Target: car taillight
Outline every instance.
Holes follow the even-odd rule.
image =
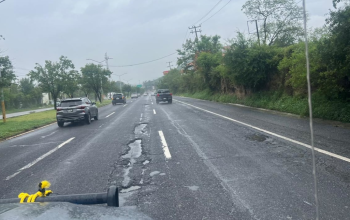
[[[122,96],[122,99],[124,99],[124,96]]]
[[[78,106],[75,108],[80,109],[85,109],[85,106]]]
[[[157,97],[159,97],[159,94],[157,94]]]
[[[172,93],[170,93],[170,96],[172,96]]]

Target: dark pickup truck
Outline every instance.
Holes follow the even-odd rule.
[[[159,89],[157,92],[156,99],[156,103],[159,104],[159,102],[165,102],[165,101],[169,103],[170,104],[172,104],[172,93],[170,93],[169,89]]]

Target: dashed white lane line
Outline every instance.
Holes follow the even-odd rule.
[[[143,113],[141,113],[140,120],[141,121],[142,121]]]
[[[292,139],[275,133],[265,130],[249,124],[230,118],[213,112],[207,110],[190,104],[178,100],[174,100],[181,103],[203,111],[209,113],[226,119],[237,123],[254,129],[271,135],[288,141],[305,147],[310,149],[312,148],[311,145],[306,144]],[[335,158],[348,162],[350,162],[350,159],[346,157],[336,154],[320,149],[315,147],[314,150],[318,152]]]
[[[13,174],[7,177],[6,176],[6,180],[9,180],[17,175],[24,170],[29,168],[31,167],[46,157],[50,155],[66,144],[73,140],[76,137],[73,137],[62,143],[53,149],[46,153],[41,156],[32,162],[23,167],[18,170]]]
[[[115,113],[116,112],[112,112],[112,113],[106,116],[106,118],[107,118]]]
[[[159,133],[159,135],[161,139],[163,151],[166,158],[167,159],[171,159],[171,155],[166,141],[164,135],[162,131],[158,131]]]
[[[155,108],[154,110],[153,108],[153,113],[156,114]]]
[[[127,105],[126,103],[123,107],[127,106]]]

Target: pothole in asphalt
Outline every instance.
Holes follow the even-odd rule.
[[[146,123],[144,123],[137,125],[135,128],[134,132],[137,136],[139,134],[143,134],[147,131],[145,129],[147,125]]]
[[[193,191],[196,191],[200,188],[197,186],[184,186],[187,188]]]
[[[122,183],[123,188],[124,187],[128,186],[128,185],[130,181],[129,173],[133,166],[133,165],[136,161],[136,159],[140,157],[142,153],[141,141],[142,140],[138,139],[129,144],[129,149],[127,153],[121,157],[124,159],[129,159],[128,168],[124,169],[124,176],[123,174],[124,179]]]
[[[122,193],[126,193],[137,190],[141,188],[141,186],[132,186],[121,190],[120,192]]]
[[[128,153],[122,156],[122,158],[126,159],[130,159],[131,167],[136,161],[135,159],[141,156],[142,150],[141,143],[141,139],[138,139],[133,142],[132,142],[128,145],[130,149],[129,149]]]
[[[248,139],[255,141],[262,142],[266,140],[267,138],[267,136],[260,134],[254,134],[246,136]]]
[[[150,173],[150,176],[152,176],[156,175],[160,173],[159,171],[154,171]]]

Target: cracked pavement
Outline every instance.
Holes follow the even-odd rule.
[[[92,121],[91,125],[81,124],[72,125],[68,123],[62,128],[52,125],[4,142],[0,142],[0,198],[15,198],[21,192],[35,192],[37,184],[42,180],[50,180],[53,193],[70,194],[104,192],[111,185],[118,185],[120,192],[120,205],[126,207],[134,207],[141,213],[154,219],[314,219],[315,214],[311,157],[311,152],[308,148],[198,109],[199,108],[251,125],[305,144],[309,144],[308,119],[278,113],[175,96],[172,106],[166,103],[157,105],[153,96],[142,96],[137,99],[128,100],[128,105],[106,106],[99,109],[99,121]],[[350,163],[317,151],[316,159],[321,219],[350,219]],[[316,147],[350,159],[350,131],[347,125],[341,126],[319,120],[315,120],[315,139]],[[168,147],[172,158],[166,159],[163,150]],[[159,132],[161,130],[166,143],[162,142]],[[116,112],[107,118],[112,112]]]

